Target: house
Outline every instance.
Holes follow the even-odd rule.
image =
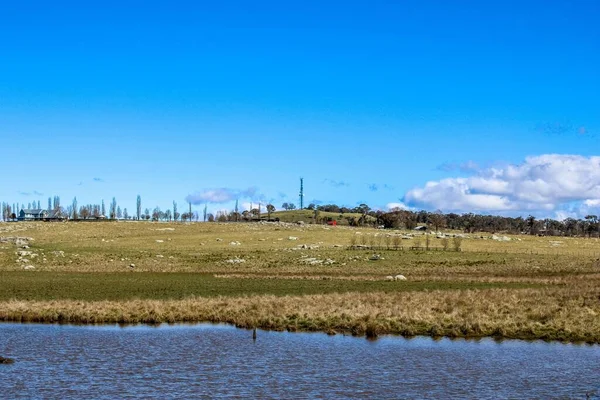
[[[53,211],[49,211],[42,209],[22,209],[19,213],[18,217],[18,221],[36,221],[51,220],[64,219],[55,215]]]

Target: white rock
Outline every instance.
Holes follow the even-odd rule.
[[[393,276],[386,276],[385,279],[387,281],[393,281],[395,280]]]
[[[399,274],[395,276],[394,275],[394,280],[396,281],[401,280],[403,281],[408,279],[403,275]]]
[[[294,241],[299,239],[298,238],[298,237],[291,236],[287,238],[289,239],[288,240]]]
[[[156,240],[157,243],[162,243],[165,241],[163,240]]]
[[[225,261],[228,263],[244,263],[247,261],[244,259],[240,259],[242,258],[235,257],[235,258],[227,260]]]
[[[33,270],[36,268],[32,265],[27,265],[22,268],[25,270]]]

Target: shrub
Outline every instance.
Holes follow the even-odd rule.
[[[447,250],[449,246],[449,239],[447,237],[443,237],[441,240],[441,243],[444,251],[448,251]]]
[[[459,236],[455,236],[453,239],[453,246],[455,251],[461,251],[462,239],[463,238]]]
[[[421,238],[419,237],[415,237],[413,243],[414,243],[414,247],[419,247],[420,249],[421,245]]]

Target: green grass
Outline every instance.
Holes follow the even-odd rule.
[[[65,299],[86,301],[143,299],[164,300],[175,300],[187,298],[191,296],[212,297],[216,296],[267,295],[283,296],[357,292],[363,293],[374,292],[390,293],[408,291],[447,290],[500,288],[529,288],[535,285],[514,283],[454,282],[409,282],[326,280],[217,278],[208,274],[186,273],[72,273],[50,272],[15,272],[0,272],[0,301],[9,300],[60,300]]]

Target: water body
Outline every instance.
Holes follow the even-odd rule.
[[[152,327],[84,326],[21,324],[0,324],[0,355],[16,359],[14,364],[0,366],[0,398],[59,398],[63,399],[166,398],[365,398],[376,399],[399,398],[472,399],[531,398],[600,398],[600,346],[520,341],[462,340],[419,338],[383,337],[375,341],[338,335],[258,331],[256,342],[252,338],[252,332],[228,326],[203,324]]]

